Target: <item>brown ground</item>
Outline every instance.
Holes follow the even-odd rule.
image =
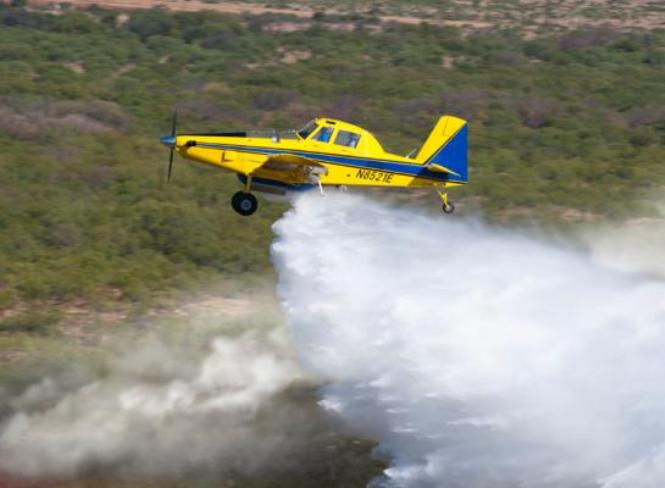
[[[36,8],[43,8],[66,3],[75,8],[85,8],[95,5],[118,10],[147,9],[161,7],[174,11],[198,12],[204,10],[230,14],[248,14],[252,15],[271,14],[289,15],[303,19],[312,19],[317,10],[306,6],[300,6],[296,8],[276,8],[247,3],[233,2],[213,3],[197,0],[68,0],[64,1],[48,0],[29,0],[29,6]],[[394,22],[408,24],[418,24],[424,22],[436,25],[474,25],[478,27],[490,27],[491,23],[486,22],[424,18],[411,16],[384,15],[378,17],[381,22]],[[339,14],[335,11],[325,11],[329,14]],[[286,30],[298,30],[292,28]]]
[[[344,4],[334,9],[327,8],[326,4],[313,1],[290,2],[287,7],[277,7],[237,1],[216,3],[210,0],[28,0],[29,5],[35,8],[51,8],[61,4],[67,4],[75,8],[84,8],[94,5],[120,10],[146,9],[160,7],[175,11],[212,11],[229,14],[245,14],[254,15],[273,14],[288,15],[300,20],[296,22],[279,22],[271,26],[272,31],[292,31],[308,27],[317,12],[325,13],[324,22],[331,28],[344,23],[340,20],[328,20],[331,16],[356,14],[379,23],[369,26],[377,29],[382,24],[393,22],[412,25],[423,23],[441,26],[455,26],[467,33],[502,28],[517,28],[527,35],[533,36],[539,29],[566,29],[602,25],[626,29],[639,29],[665,28],[665,12],[658,7],[658,0],[561,0],[553,9],[550,0],[505,0],[501,2],[490,2],[486,0],[456,0],[441,7],[422,6],[403,6],[396,2],[380,4],[369,9],[361,3],[353,4]]]

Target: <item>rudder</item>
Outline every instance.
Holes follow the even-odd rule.
[[[468,179],[468,127],[466,121],[457,117],[449,116],[442,116],[439,120],[416,156],[416,160],[425,165],[431,165],[444,168],[448,170],[450,181],[467,183]]]

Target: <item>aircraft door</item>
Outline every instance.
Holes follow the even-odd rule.
[[[343,154],[356,155],[358,154],[359,150],[360,135],[354,132],[339,129],[337,132],[334,141],[335,146],[335,150]]]

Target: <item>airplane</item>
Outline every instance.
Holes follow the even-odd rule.
[[[299,130],[280,132],[231,131],[193,134],[176,134],[177,112],[173,112],[171,134],[160,139],[161,143],[170,148],[168,176],[170,182],[175,150],[182,158],[235,172],[244,187],[231,198],[232,208],[242,216],[250,216],[258,209],[258,202],[252,191],[276,195],[285,195],[318,187],[322,193],[325,186],[344,188],[352,186],[391,188],[413,188],[432,187],[439,193],[444,213],[451,214],[456,208],[448,198],[447,189],[468,183],[467,145],[468,129],[466,120],[447,115],[441,116],[421,147],[404,157],[386,152],[370,132],[350,123],[325,117],[312,120]]]

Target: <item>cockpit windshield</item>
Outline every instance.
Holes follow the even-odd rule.
[[[309,122],[304,126],[304,127],[297,132],[299,136],[303,139],[307,139],[308,136],[315,130],[317,126],[316,122],[313,120]]]

